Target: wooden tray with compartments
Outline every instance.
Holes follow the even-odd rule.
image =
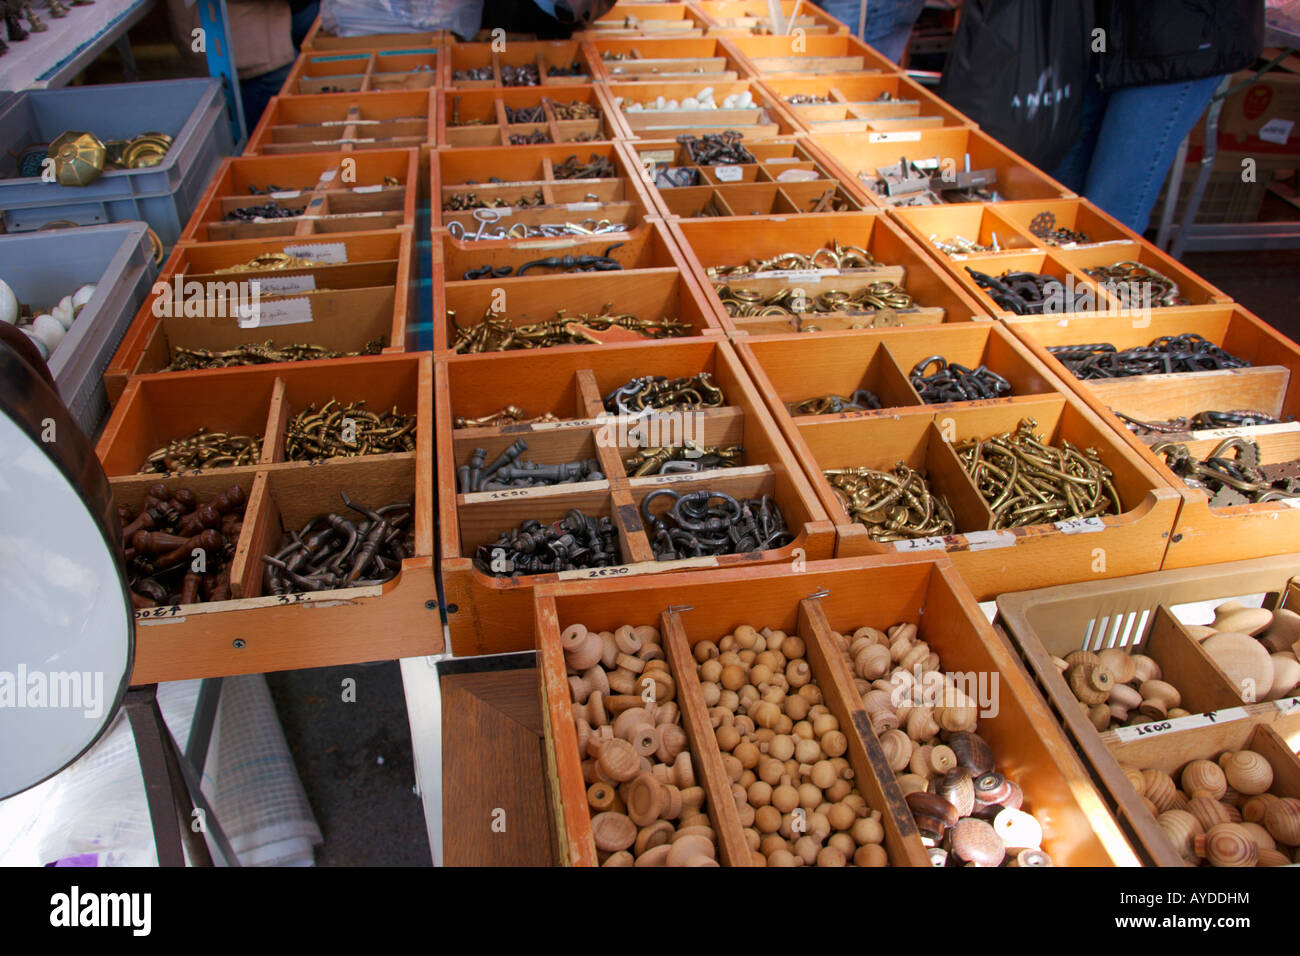
[[[515,147],[507,150],[491,147],[437,150],[430,162],[430,196],[439,198],[432,205],[432,222],[435,235],[455,221],[468,233],[477,234],[482,218],[501,217],[498,224],[508,227],[518,222],[535,225],[609,221],[634,230],[655,207],[639,170],[614,143],[574,143]],[[578,169],[578,176],[566,178],[558,172],[570,158],[587,167],[596,159],[613,163],[614,177],[591,175]],[[492,209],[488,214],[466,204],[475,202]],[[453,208],[458,202],[467,208]]]
[[[438,126],[436,94],[431,90],[357,93],[350,96],[330,95],[281,95],[273,98],[249,139],[243,155],[279,155],[291,153],[413,148],[436,142]]]
[[[1239,305],[1209,305],[1199,307],[1159,309],[1133,320],[1088,317],[1008,319],[1007,326],[1048,365],[1069,381],[1077,394],[1118,431],[1129,448],[1181,493],[1183,502],[1163,567],[1177,568],[1284,553],[1295,549],[1296,534],[1300,534],[1300,512],[1281,501],[1213,507],[1206,491],[1187,487],[1164,463],[1164,456],[1151,453],[1151,442],[1165,440],[1183,443],[1200,461],[1227,437],[1240,436],[1257,441],[1263,465],[1300,459],[1300,431],[1293,420],[1300,414],[1300,348]],[[1078,381],[1046,350],[1055,346],[1108,342],[1120,349],[1146,345],[1161,336],[1195,333],[1252,364],[1250,368],[1141,376],[1097,381]],[[1255,410],[1285,421],[1280,425],[1251,426],[1160,435],[1144,439],[1130,430],[1112,411],[1146,422],[1158,422],[1212,410]]]
[[[649,37],[597,38],[588,41],[590,61],[596,65],[599,81],[605,83],[711,81],[726,82],[754,78],[748,67],[714,37],[653,38]]]
[[[527,66],[536,68],[539,87],[547,87],[590,84],[597,80],[584,43],[579,39],[560,41],[537,41],[508,39],[501,42],[451,43],[445,57],[446,71],[441,84],[446,90],[465,90],[487,88],[514,87],[523,88],[521,83],[505,82],[511,77],[502,75],[503,66],[518,69]],[[471,79],[485,68],[491,72],[490,78]],[[571,71],[575,63],[580,71],[576,76]]]
[[[675,82],[610,82],[605,88],[622,126],[622,137],[626,139],[673,139],[682,135],[704,136],[734,130],[744,133],[746,144],[795,133],[797,128],[776,98],[770,95],[753,80],[719,81],[706,78]],[[709,89],[718,108],[686,108],[684,104]],[[754,106],[730,108],[724,104],[728,97],[747,94],[751,95]],[[636,103],[642,109],[628,109]],[[672,101],[680,104],[676,109],[671,106]],[[656,106],[661,97],[665,105]]]
[[[807,141],[790,137],[743,144],[757,162],[751,164],[697,165],[683,145],[671,140],[623,142],[618,147],[625,151],[628,167],[639,171],[642,184],[660,216],[668,218],[697,218],[713,216],[787,215],[856,210],[871,205],[861,201],[855,192],[839,180],[833,166],[814,156],[806,147]],[[665,171],[687,168],[693,185],[668,186],[655,177]]]
[[[1299,560],[1289,555],[1138,575],[1117,580],[1045,588],[999,595],[996,626],[1007,635],[1094,777],[1121,826],[1147,861],[1174,866],[1185,865],[1124,775],[1123,769],[1161,769],[1177,778],[1184,764],[1196,758],[1214,759],[1223,752],[1248,747],[1266,755],[1275,770],[1274,794],[1300,797],[1300,768],[1294,757],[1300,746],[1300,698],[1244,703],[1237,688],[1188,633],[1184,605],[1240,598],[1270,608],[1300,609]],[[1190,716],[1099,733],[1087,718],[1053,660],[1076,650],[1101,650],[1113,647],[1156,658],[1166,679],[1181,691],[1183,708]],[[1209,619],[1203,604],[1198,618]]]
[[[878,321],[907,325],[925,325],[985,318],[977,304],[886,217],[874,211],[813,216],[679,220],[668,223],[691,269],[699,279],[722,326],[730,332],[752,335],[780,334],[814,326],[818,330],[843,329]],[[913,297],[914,307],[876,316],[871,313],[807,312],[798,317],[782,314],[748,316],[731,315],[717,291],[725,286],[768,294],[796,286],[809,301],[830,290],[851,291],[885,281],[898,283]],[[732,278],[710,274],[715,267],[739,265],[792,252],[809,256],[821,249],[831,249],[836,242],[864,250],[880,264],[870,269],[819,268]]]
[[[1073,193],[978,129],[954,127],[913,131],[911,141],[903,143],[894,138],[887,142],[872,142],[870,133],[813,133],[810,147],[839,168],[841,177],[863,200],[875,205],[890,206],[911,201],[914,193],[891,198],[872,187],[860,174],[876,179],[878,169],[898,164],[903,156],[910,162],[938,160],[938,176],[950,176],[950,181],[960,184],[966,171],[977,174],[991,170],[993,182],[986,176],[976,176],[977,181],[997,190],[1000,201],[1071,198]]]
[[[456,655],[521,651],[535,646],[529,608],[535,584],[569,578],[599,589],[607,579],[642,576],[683,569],[756,565],[829,558],[834,544],[824,513],[733,350],[720,336],[690,341],[552,349],[546,354],[531,352],[438,359],[435,376],[439,480],[440,556],[448,623]],[[792,544],[762,552],[657,561],[638,506],[648,494],[668,487],[681,492],[715,488],[739,498],[772,495],[794,537]],[[475,566],[474,551],[525,520],[557,521],[574,508],[614,521],[622,563],[613,567],[529,575],[499,576]],[[456,467],[468,463],[474,448],[483,447],[491,460],[518,438],[529,445],[524,457],[549,463],[594,457],[602,463],[604,480],[567,485],[459,494],[456,482]],[[603,395],[642,375],[693,376],[706,371],[724,395],[725,407],[653,418],[638,429],[636,420],[604,414]],[[680,474],[627,477],[623,460],[640,446],[680,445],[687,439],[706,446],[742,446],[740,466]],[[532,419],[549,412],[560,420],[523,425],[454,427],[456,419],[481,420],[510,404]]]
[[[706,21],[690,4],[666,2],[637,2],[612,9],[597,19],[587,23],[585,32],[590,40],[605,37],[684,37],[704,35],[707,25]]]
[[[134,684],[362,662],[438,653],[443,649],[434,572],[432,447],[432,357],[426,354],[305,363],[292,367],[211,370],[180,376],[132,379],[102,436],[97,449],[119,504],[138,507],[152,485],[191,489],[202,503],[236,484],[247,494],[242,528],[231,567],[231,600],[137,610]],[[285,595],[265,593],[262,555],[277,550],[282,533],[300,528],[318,514],[345,511],[340,491],[370,508],[414,498],[415,555],[404,560],[398,575],[381,585]],[[282,437],[286,420],[312,402],[319,406],[335,396],[342,401],[365,399],[373,409],[395,407],[418,416],[415,452],[328,460],[320,463],[284,462]],[[200,425],[218,429],[263,431],[266,437],[259,465],[170,476],[131,473],[152,450],[146,446],[186,435]]]
[[[182,234],[181,241],[205,242],[285,236],[300,237],[391,228],[414,224],[418,187],[419,149],[401,150],[368,150],[351,153],[314,153],[291,156],[234,157],[223,161]],[[284,217],[260,217],[253,220],[227,219],[237,209],[264,205],[271,202],[290,210],[301,210],[297,215]]]
[[[747,62],[756,74],[765,77],[788,75],[817,75],[879,73],[898,73],[897,65],[848,32],[826,35],[733,35],[725,37],[725,43]]]
[[[341,235],[335,238],[316,237],[229,241],[199,244],[183,243],[177,246],[107,366],[103,375],[110,402],[116,403],[131,375],[140,372],[143,352],[158,347],[157,330],[166,307],[158,300],[169,293],[174,304],[188,297],[183,284],[188,281],[222,283],[228,302],[232,290],[224,283],[256,280],[268,296],[276,289],[289,292],[331,289],[385,288],[384,299],[392,298],[385,351],[405,351],[414,347],[416,295],[411,287],[415,278],[410,227],[400,227],[392,230]],[[259,256],[283,255],[292,255],[316,264],[286,269],[231,272],[222,271],[251,262]],[[147,370],[154,370],[163,353],[157,352]]]
[[[443,50],[441,44],[420,45],[417,38],[401,48],[339,50],[330,52],[303,52],[295,62],[280,94],[327,94],[428,89],[438,87]]]
[[[440,93],[442,104],[436,140],[440,146],[477,147],[525,145],[514,138],[542,135],[554,144],[580,144],[589,141],[610,141],[621,133],[618,123],[607,110],[604,98],[595,86],[569,86],[561,91],[542,87],[481,90],[445,90]],[[583,118],[564,118],[566,108],[582,110]],[[585,115],[593,109],[594,116]]]
[[[850,132],[871,133],[869,141],[888,142],[895,133],[900,142],[909,142],[907,132],[927,128],[977,126],[970,119],[918,84],[901,74],[846,75],[848,76],[761,78],[761,84],[778,98],[798,128],[809,133],[830,132]]]
[[[1040,360],[1035,360],[987,323],[961,323],[922,330],[894,329],[744,339],[736,343],[837,530],[837,557],[929,550],[949,555],[976,596],[983,601],[1005,589],[1007,580],[1041,582],[1042,586],[1152,571],[1160,568],[1179,507],[1179,493]],[[950,444],[1014,431],[1022,420],[1031,419],[1048,444],[1097,449],[1120,499],[1121,514],[993,531],[991,514]],[[891,542],[874,541],[866,526],[853,521],[823,471],[861,466],[889,472],[900,462],[927,475],[931,491],[943,495],[953,510],[957,534]],[[879,347],[886,342],[899,370],[905,373],[922,358],[936,354],[980,358],[1012,382],[1014,398],[936,405],[904,404],[882,413],[849,413],[793,417],[783,404],[830,393],[849,395],[857,388],[880,389],[881,404],[909,400]],[[819,385],[810,389],[797,383],[815,373]]]
[[[697,0],[692,5],[706,21],[708,35],[741,36],[775,34],[779,30],[772,22],[768,4],[764,2],[756,3],[745,0]],[[842,34],[848,32],[848,27],[822,9],[802,0],[780,0],[781,14],[788,32],[798,28],[808,35]]]
[[[594,631],[613,630],[625,624],[659,628],[699,785],[703,786],[722,865],[744,866],[754,863],[701,691],[692,646],[703,640],[716,641],[742,624],[776,629],[803,638],[814,679],[848,740],[853,779],[868,805],[881,813],[889,862],[895,866],[930,866],[929,857],[832,632],[850,633],[863,625],[884,629],[900,622],[913,623],[949,672],[986,676],[989,687],[997,686],[996,706],[985,708],[976,729],[990,744],[999,768],[1024,790],[1024,807],[1044,822],[1044,849],[1058,866],[1136,865],[1138,859],[1019,661],[992,630],[949,561],[899,557],[811,563],[801,570],[778,566],[710,571],[618,581],[596,591],[573,582],[542,585],[536,591],[536,623],[548,766],[563,861],[568,865],[598,866],[604,856],[595,849],[567,670],[558,637],[565,628],[579,623]]]

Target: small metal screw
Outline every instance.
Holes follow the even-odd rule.
[[[235,639],[232,644],[235,649],[240,649],[244,648],[246,644],[245,640],[241,639]]]
[[[426,600],[425,605],[426,609],[432,610],[437,608],[437,602],[433,600]]]

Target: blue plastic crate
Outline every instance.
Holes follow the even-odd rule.
[[[36,230],[55,220],[87,225],[133,220],[147,221],[168,248],[175,243],[222,159],[234,152],[230,126],[219,80],[202,78],[20,92],[0,109],[0,210],[8,233]],[[144,132],[161,132],[173,136],[173,144],[159,165],[146,169],[108,171],[86,187],[72,187],[43,181],[40,177],[19,177],[15,154],[34,144],[46,144],[67,130],[92,132],[103,140],[131,138]]]
[[[136,313],[142,305],[158,273],[144,223],[134,222],[0,236],[0,276],[11,286],[20,301],[34,310],[48,311],[65,295],[88,283],[97,284],[94,295],[80,313],[47,363],[68,409],[89,437],[94,437],[110,409],[102,376]]]

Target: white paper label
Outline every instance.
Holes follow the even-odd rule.
[[[920,141],[921,137],[920,131],[877,131],[868,133],[868,142],[873,143],[906,142]]]
[[[1231,722],[1247,717],[1249,712],[1243,707],[1234,707],[1203,714],[1192,715],[1144,724],[1117,728],[1114,732],[1120,741],[1127,742],[1143,738]]]
[[[246,319],[240,318],[239,323],[241,328],[258,328],[306,323],[313,322],[311,302],[305,298],[288,299],[259,302],[256,314]]]
[[[1259,138],[1265,141],[1281,145],[1286,145],[1294,125],[1294,121],[1275,118],[1265,123],[1259,130]]]
[[[767,165],[787,164],[805,161],[798,157],[778,157],[776,158],[770,158],[764,161]]]
[[[1095,517],[1078,518],[1054,522],[1056,528],[1065,534],[1075,534],[1099,532],[1105,530],[1105,525],[1101,518]]]
[[[570,211],[592,211],[601,208],[602,204],[598,202],[586,201],[566,204],[566,209]]]
[[[301,190],[289,190],[285,191],[276,191],[269,194],[271,198],[276,199],[285,199],[285,200],[298,198],[302,194]]]
[[[331,169],[322,173],[319,178],[319,182],[331,182],[336,176],[339,170],[335,169]]]
[[[901,552],[932,551],[937,550],[941,551],[946,549],[946,539],[941,536],[926,537],[902,540],[893,542],[894,549]]]
[[[776,178],[778,182],[802,182],[815,181],[822,178],[820,174],[816,170],[794,169],[782,171]]]
[[[316,289],[315,275],[308,274],[306,275],[282,276],[268,276],[255,279],[262,295],[274,294],[279,295],[312,291]]]
[[[341,242],[301,244],[282,247],[286,254],[312,261],[327,264],[343,264],[348,262],[346,245]]]
[[[1290,508],[1295,509],[1300,509],[1300,498],[1287,498],[1281,499],[1281,503]]]
[[[988,530],[984,531],[969,532],[964,535],[971,551],[987,550],[1011,546],[1016,544],[1016,536],[1011,532],[1003,531]]]
[[[715,167],[713,171],[718,180],[722,182],[737,182],[742,180],[743,176],[743,171],[741,167],[733,165]]]
[[[1300,714],[1300,697],[1285,698],[1275,701],[1278,710],[1285,714]]]
[[[385,187],[381,184],[374,185],[358,186],[353,188],[353,193],[374,193],[381,192]]]

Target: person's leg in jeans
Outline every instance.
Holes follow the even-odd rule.
[[[1083,193],[1089,168],[1096,145],[1106,107],[1108,95],[1101,92],[1095,75],[1090,75],[1084,89],[1080,135],[1057,166],[1048,174],[1074,193]]]
[[[924,0],[867,0],[867,14],[864,34],[860,38],[896,64],[904,52],[914,24],[924,6]],[[819,6],[848,26],[853,34],[857,34],[861,0],[827,0]]]
[[[1216,76],[1194,81],[1121,89],[1110,94],[1084,186],[1084,195],[1135,232],[1142,233],[1147,227],[1151,212],[1180,142],[1194,126],[1205,109],[1222,77]]]
[[[251,135],[272,97],[278,93],[286,81],[291,70],[292,63],[275,70],[258,76],[240,80],[240,91],[245,117],[247,131]]]

